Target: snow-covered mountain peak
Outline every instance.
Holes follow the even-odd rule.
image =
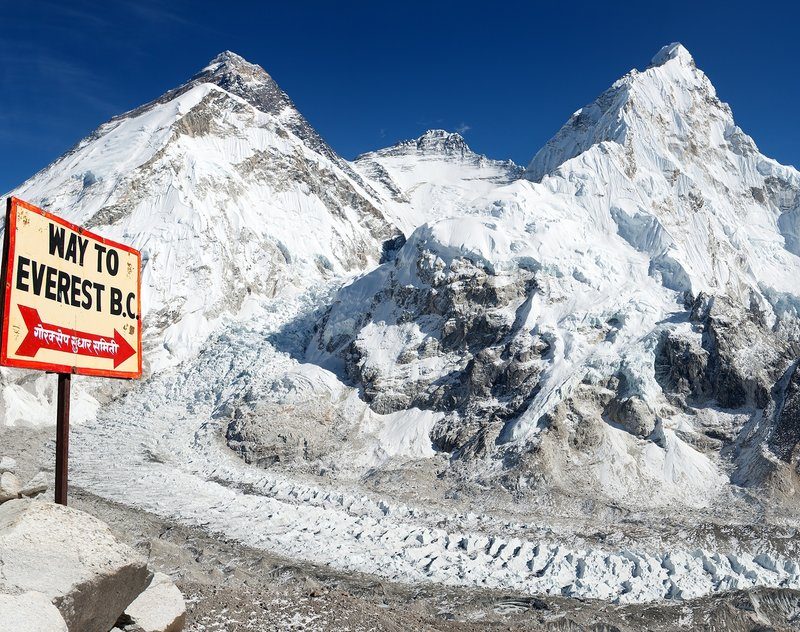
[[[148,356],[152,368],[163,367],[191,355],[221,318],[238,318],[254,305],[278,296],[293,296],[309,285],[361,270],[379,259],[383,242],[397,233],[376,205],[376,192],[326,144],[267,73],[233,53],[224,52],[184,84],[149,103],[109,121],[57,161],[15,190],[14,194],[106,235],[121,239],[143,250],[143,306],[149,333]]]
[[[282,125],[303,141],[308,148],[324,156],[334,163],[371,195],[376,193],[335,152],[319,135],[303,116],[286,93],[282,90],[274,79],[260,66],[250,62],[234,52],[224,51],[211,60],[208,65],[185,84],[158,100],[160,104],[165,98],[176,96],[200,84],[212,84],[245,101],[261,112],[276,116]]]
[[[461,134],[440,129],[431,129],[415,139],[403,141],[389,147],[361,155],[354,162],[355,169],[373,183],[387,201],[385,210],[396,225],[408,234],[423,223],[457,214],[473,212],[472,201],[497,186],[512,181],[520,176],[522,169],[510,160],[494,160],[475,152],[469,147]]]
[[[393,156],[448,157],[459,159],[479,159],[484,157],[472,151],[461,134],[440,129],[430,129],[417,138],[401,141],[389,147],[385,148],[359,156],[357,160],[364,158],[378,156]]]
[[[613,142],[630,148],[636,140],[660,155],[668,157],[677,140],[684,144],[690,135],[709,128],[715,120],[724,131],[734,127],[732,115],[729,107],[718,99],[714,87],[704,73],[696,67],[694,60],[688,50],[679,43],[673,43],[664,47],[653,57],[651,65],[642,71],[633,70],[617,81],[594,101],[578,110],[546,145],[538,151],[530,163],[525,174],[527,178],[538,182],[546,175],[551,174],[566,161],[603,142]]]
[[[653,57],[651,61],[651,66],[660,66],[671,60],[676,59],[688,66],[694,66],[694,59],[688,50],[680,42],[673,42],[661,48]]]
[[[787,193],[800,186],[800,174],[760,154],[753,140],[735,125],[731,109],[717,97],[714,87],[681,44],[670,44],[653,57],[656,64],[641,72],[633,71],[620,79],[594,101],[574,114],[555,136],[534,157],[525,174],[529,180],[563,188],[564,181],[576,183],[574,194],[589,199],[597,195],[597,209],[608,207],[620,234],[637,248],[646,250],[663,269],[662,280],[669,288],[692,292],[729,291],[742,298],[753,288],[766,284],[784,291],[792,285],[784,271],[797,263],[786,259],[789,252],[797,255],[798,219],[794,202],[786,203]],[[667,240],[644,246],[644,220]],[[736,253],[752,256],[749,264],[737,263]],[[709,257],[707,253],[724,251],[726,256]],[[763,256],[768,243],[771,256]],[[748,225],[747,236],[741,229]]]

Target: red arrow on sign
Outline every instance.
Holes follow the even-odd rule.
[[[34,357],[40,348],[75,354],[96,357],[114,359],[114,369],[137,352],[115,328],[113,338],[107,339],[96,334],[60,327],[42,322],[37,310],[23,305],[18,305],[21,314],[28,330],[27,334],[17,350],[17,355],[30,357]]]

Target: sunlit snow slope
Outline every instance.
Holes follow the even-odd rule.
[[[387,148],[361,155],[354,161],[354,167],[372,181],[383,196],[385,210],[404,231],[409,233],[421,224],[441,218],[475,211],[475,199],[519,177],[523,171],[511,161],[491,160],[472,151],[460,134],[437,130],[430,130],[418,138],[402,142]]]
[[[112,120],[81,141],[74,149],[11,193],[142,250],[145,324],[150,369],[155,369],[193,356],[221,314],[238,314],[250,299],[301,291],[316,281],[362,269],[380,258],[382,241],[397,233],[375,205],[375,194],[358,175],[325,144],[266,72],[229,51],[216,58],[188,83],[153,102]]]

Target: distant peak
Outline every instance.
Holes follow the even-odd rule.
[[[229,50],[222,52],[212,59],[206,67],[200,72],[214,72],[223,69],[229,70],[245,68],[252,69],[256,68],[265,72],[258,66],[249,62],[239,55]]]
[[[407,145],[415,146],[418,152],[432,154],[459,155],[464,156],[473,153],[468,146],[464,138],[459,133],[451,132],[441,129],[431,129],[422,134],[419,138],[401,143],[401,145]]]
[[[378,150],[379,155],[399,155],[420,154],[434,156],[456,156],[462,158],[477,156],[468,146],[462,136],[456,132],[451,132],[441,129],[430,129],[417,138],[402,141],[384,149]]]
[[[694,59],[687,49],[680,42],[673,42],[661,48],[651,60],[651,67],[663,65],[670,60],[677,59],[687,65],[694,65]]]
[[[521,173],[521,169],[510,160],[495,160],[474,152],[468,145],[460,133],[447,131],[442,129],[430,129],[417,138],[399,142],[391,146],[358,156],[355,161],[368,161],[377,157],[410,156],[426,159],[462,162],[482,166],[492,165],[503,170],[508,174],[508,179],[516,179]]]
[[[451,139],[458,140],[462,142],[464,141],[463,137],[457,132],[449,132],[443,129],[429,129],[419,137],[419,141],[428,139],[432,140],[447,139]]]

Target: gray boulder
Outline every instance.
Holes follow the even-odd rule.
[[[3,456],[5,457],[0,458],[0,474],[6,472],[16,472],[17,464],[14,458]]]
[[[615,399],[609,404],[608,411],[612,420],[621,425],[629,432],[636,436],[644,438],[649,436],[655,429],[657,417],[645,400],[638,396],[624,397],[620,400]]]
[[[107,525],[92,516],[74,509],[38,500],[18,499],[4,503],[0,508],[0,593],[40,592],[59,610],[70,632],[108,632],[131,602],[146,588],[151,577],[145,559],[128,547],[116,541]]]
[[[3,472],[0,476],[0,503],[3,503],[12,499],[18,498],[21,488],[21,484],[17,476],[11,472]]]
[[[20,489],[20,495],[26,497],[34,497],[47,491],[49,484],[47,475],[43,472],[39,472],[26,484]]]
[[[179,632],[185,625],[186,608],[182,594],[172,581],[169,576],[163,573],[155,573],[149,586],[124,612],[140,627],[146,632]]]
[[[31,591],[17,595],[0,594],[0,632],[69,632],[66,624],[59,611],[43,593]]]

